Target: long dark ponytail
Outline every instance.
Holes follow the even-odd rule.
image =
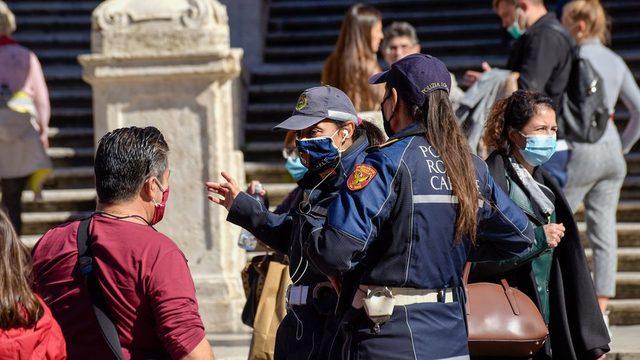
[[[456,120],[448,93],[443,90],[436,90],[428,94],[427,99],[422,107],[414,106],[412,110],[412,117],[421,122],[426,134],[427,140],[436,149],[444,164],[451,183],[453,195],[457,197],[459,205],[456,221],[455,232],[455,240],[460,241],[463,237],[468,236],[474,244],[477,228],[477,215],[479,195],[476,183],[475,171],[470,148],[466,139]]]

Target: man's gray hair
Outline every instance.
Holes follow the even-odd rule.
[[[420,43],[415,29],[412,25],[407,22],[393,22],[384,29],[384,39],[383,48],[386,48],[391,40],[397,37],[408,37],[414,45]]]

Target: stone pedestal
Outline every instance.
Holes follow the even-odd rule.
[[[196,285],[200,308],[207,332],[234,332],[244,330],[239,319],[244,299],[239,273],[245,261],[245,254],[236,245],[239,229],[226,222],[226,210],[208,202],[204,185],[205,180],[220,179],[220,170],[225,170],[244,183],[243,156],[236,146],[230,81],[239,75],[242,50],[230,48],[226,8],[214,0],[106,0],[93,13],[92,54],[79,56],[83,69],[83,78],[93,87],[94,130],[96,142],[107,132],[120,127],[153,125],[162,131],[170,147],[171,193],[165,218],[157,228],[175,241],[187,256]]]

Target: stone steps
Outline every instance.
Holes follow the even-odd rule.
[[[60,211],[26,212],[22,214],[23,228],[23,234],[28,235],[43,234],[51,228],[70,221],[80,219],[89,216],[93,211],[93,209],[89,210]]]
[[[452,24],[434,25],[430,23],[422,24],[415,26],[417,34],[423,48],[427,49],[431,48],[431,41],[443,38],[461,40],[480,39],[484,40],[491,39],[495,39],[495,34],[501,31],[500,24],[489,18],[486,22],[471,24],[456,23]],[[291,30],[273,31],[268,34],[266,40],[268,46],[306,46],[310,44],[317,45],[335,45],[339,32],[339,28],[320,28],[322,29],[298,30]],[[613,35],[613,41],[617,43],[634,37],[634,33],[620,33],[620,30],[625,30],[632,27],[636,24],[636,18],[632,17],[616,17],[616,29],[619,33]]]
[[[621,248],[633,247],[640,248],[640,223],[632,222],[625,223],[620,221],[616,226],[618,237],[618,246]],[[583,245],[586,249],[589,245],[586,234],[586,224],[583,222],[579,222],[578,227],[580,231],[581,238],[583,239]]]
[[[52,15],[37,15],[31,14],[29,17],[20,17],[20,27],[35,28],[49,28],[54,27],[57,29],[77,29],[85,31],[91,28],[91,19],[84,16],[60,14]]]
[[[45,184],[45,189],[75,189],[94,188],[94,173],[93,166],[77,166],[75,167],[62,167],[54,168],[52,176],[48,178]]]
[[[619,202],[617,212],[617,222],[631,222],[635,221],[640,218],[640,200],[628,200],[624,199]],[[584,214],[581,208],[576,214],[576,220],[580,221],[584,221]]]
[[[93,128],[87,127],[52,127],[49,131],[49,136],[50,146],[55,147],[93,147]]]
[[[430,40],[421,40],[421,44],[424,49],[428,49],[429,53],[438,56],[439,54],[456,55],[465,55],[470,53],[478,53],[486,51],[496,54],[508,55],[504,47],[502,38],[493,36],[488,36],[485,38],[472,38],[437,40],[439,36],[434,35]],[[326,39],[323,46],[313,42],[309,45],[303,45],[296,43],[277,46],[271,46],[265,49],[265,60],[272,62],[283,62],[290,61],[291,58],[295,58],[299,61],[324,61],[334,48],[335,44],[331,39]],[[630,34],[623,34],[613,35],[612,39],[617,48],[622,48],[629,43],[636,44],[640,39],[640,34],[628,33]]]
[[[424,42],[424,46],[431,53],[435,55],[445,53],[451,55],[464,55],[470,52],[480,52],[484,50],[488,50],[494,53],[506,55],[507,53],[503,46],[501,38],[489,38],[485,39],[442,40],[444,41],[433,40]],[[334,44],[318,45],[298,46],[294,44],[293,46],[272,46],[265,49],[265,60],[272,62],[284,62],[294,58],[300,61],[324,61],[334,48]]]
[[[57,48],[67,48],[86,44],[90,42],[90,32],[86,31],[62,31],[50,32],[43,29],[38,30],[20,31],[15,33],[16,40],[22,44],[30,48]]]
[[[640,272],[619,272],[616,277],[616,299],[640,299]]]
[[[251,180],[256,179],[267,185],[273,183],[291,183],[294,181],[284,167],[284,160],[280,161],[268,162],[245,162],[245,167],[246,181],[248,184]]]
[[[640,299],[612,299],[609,304],[610,314],[609,316],[611,325],[635,325],[640,324]]]
[[[288,116],[298,96],[305,88],[319,84],[320,74],[323,62],[332,50],[345,12],[352,2],[339,0],[317,1],[274,1],[270,6],[270,15],[264,57],[265,63],[252,70],[245,138],[247,143],[246,159],[250,161],[273,161],[278,155],[252,152],[253,142],[280,141],[283,135],[271,133],[270,127]],[[459,0],[454,2],[443,0],[379,0],[368,3],[382,11],[385,25],[392,21],[409,21],[416,27],[424,50],[441,58],[453,73],[460,77],[465,70],[479,68],[481,62],[485,60],[495,66],[504,66],[507,53],[504,34],[495,15],[488,4],[472,0]],[[636,44],[640,43],[640,34],[636,30],[638,11],[637,2],[633,0],[615,1],[603,1],[613,19],[613,48],[623,56],[640,81],[640,53]],[[617,112],[617,119],[624,123],[627,117],[623,112]],[[632,193],[632,197],[640,196]]]
[[[634,247],[624,248],[620,247],[622,248],[618,248],[618,272],[640,272],[640,247]],[[588,261],[591,267],[592,259],[592,249],[585,249]]]
[[[99,1],[91,0],[84,1],[80,0],[68,1],[40,1],[18,0],[8,0],[7,2],[19,21],[23,17],[29,17],[35,15],[40,15],[44,14],[58,16],[61,14],[68,15],[74,14],[86,16],[88,14],[90,15],[93,10],[99,3]]]
[[[400,1],[372,1],[367,3],[381,10],[386,24],[391,20],[412,22],[415,26],[427,24],[447,26],[453,24],[472,24],[497,22],[489,4],[476,1],[410,1],[404,0]],[[294,1],[287,3],[274,2],[270,8],[269,31],[274,32],[287,30],[296,31],[316,29],[339,29],[344,14],[352,2],[347,1],[325,2],[313,1],[300,3]],[[631,0],[626,1],[603,1],[612,16],[618,16],[632,13],[638,4]]]
[[[42,193],[42,199],[38,200],[35,199],[33,192],[29,191],[25,191],[22,197],[24,213],[42,212],[75,211],[81,210],[88,211],[95,209],[96,201],[96,194],[95,189],[89,188],[84,189],[67,189],[45,190]]]
[[[14,34],[17,41],[34,51],[42,64],[49,91],[52,110],[51,125],[49,136],[50,146],[48,153],[52,160],[54,167],[53,173],[45,183],[42,199],[36,202],[32,193],[27,191],[23,194],[24,210],[23,216],[25,239],[31,243],[49,228],[74,218],[83,216],[94,209],[96,196],[94,186],[93,159],[94,153],[93,142],[92,97],[91,89],[81,78],[82,70],[77,61],[77,55],[90,52],[91,11],[101,2],[96,0],[37,1],[25,0],[8,0],[8,4],[16,16],[18,31]]]

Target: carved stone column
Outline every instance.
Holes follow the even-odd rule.
[[[235,332],[243,329],[239,319],[244,298],[239,273],[245,261],[245,254],[235,245],[239,229],[225,222],[226,210],[208,203],[203,182],[210,179],[220,179],[220,170],[228,170],[239,182],[244,180],[243,156],[234,143],[234,121],[232,111],[231,80],[239,75],[242,50],[230,48],[226,8],[214,0],[106,0],[93,12],[92,31],[92,54],[79,56],[83,69],[83,78],[92,85],[95,135],[96,141],[107,132],[120,127],[154,125],[162,131],[170,146],[171,193],[165,218],[157,228],[174,240],[186,255],[196,284],[199,303],[207,332]]]

